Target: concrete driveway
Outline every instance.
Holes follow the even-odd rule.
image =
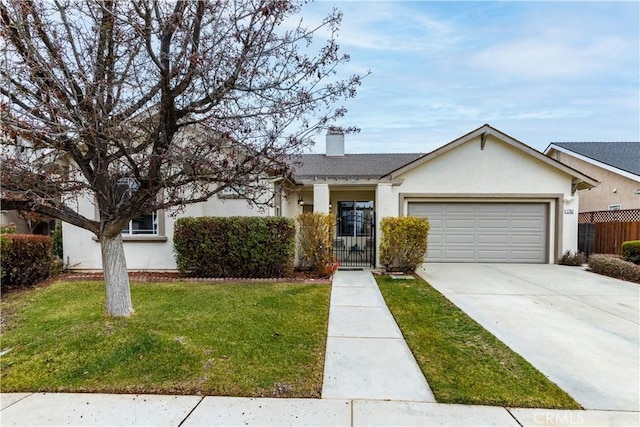
[[[427,263],[417,272],[440,292],[567,392],[586,409],[640,411],[640,309],[640,285],[594,274],[577,267],[552,265],[476,264],[437,264]]]

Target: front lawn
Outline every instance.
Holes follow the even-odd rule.
[[[274,284],[138,283],[132,283],[132,295],[135,313],[131,318],[109,318],[104,313],[104,284],[100,282],[59,282],[45,287],[4,295],[2,303],[3,320],[6,325],[1,337],[1,350],[12,349],[0,359],[2,392],[52,391],[61,392],[164,393],[246,396],[319,397],[321,392],[330,290],[329,285]]]
[[[385,300],[435,395],[437,402],[524,407],[579,409],[579,404],[521,357],[483,328],[422,279],[406,280],[395,280],[389,277],[378,277],[377,281]]]

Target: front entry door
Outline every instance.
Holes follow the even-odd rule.
[[[370,267],[375,268],[376,258],[375,219],[372,201],[358,202],[360,201],[349,201],[345,202],[338,202],[338,213],[336,217],[336,231],[333,245],[334,255],[335,259],[340,262],[341,266],[350,267]]]

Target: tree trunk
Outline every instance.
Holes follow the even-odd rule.
[[[106,304],[107,314],[111,316],[122,317],[127,317],[131,315],[133,311],[131,299],[130,286],[123,245],[122,236],[119,234],[114,237],[109,238],[104,236],[100,237],[103,270],[106,287]]]

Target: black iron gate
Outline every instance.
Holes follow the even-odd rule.
[[[594,250],[595,236],[595,223],[579,223],[578,226],[578,251],[583,252],[587,257],[592,254]]]
[[[373,213],[365,214],[361,211],[354,211],[337,218],[336,223],[335,238],[333,244],[333,254],[335,259],[340,262],[340,265],[346,267],[370,267],[375,268],[376,264],[376,246],[375,218]]]

